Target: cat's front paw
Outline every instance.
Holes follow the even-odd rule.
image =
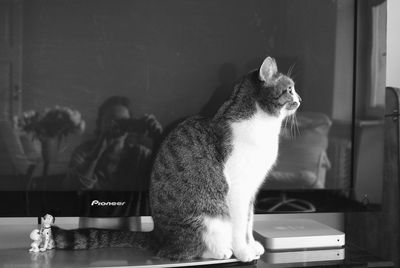
[[[207,250],[203,253],[202,258],[210,259],[221,259],[219,260],[225,259],[229,259],[231,258],[233,254],[232,250],[228,248],[223,248],[225,249],[221,249],[213,251]]]
[[[250,244],[250,246],[253,250],[256,256],[260,256],[264,254],[265,251],[263,246],[257,241],[252,241]]]
[[[260,256],[257,256],[252,248],[248,246],[244,246],[236,249],[236,251],[234,248],[234,255],[239,261],[246,262],[250,262],[254,260],[259,259]]]

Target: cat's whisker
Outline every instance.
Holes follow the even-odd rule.
[[[293,70],[296,64],[297,63],[293,63],[289,68],[288,73],[287,71],[287,76],[291,77]]]
[[[292,140],[294,140],[296,135],[294,127],[294,114],[290,116],[291,124],[291,130],[292,136]]]
[[[289,116],[288,118],[287,116],[288,126],[288,130],[290,139],[293,139],[292,125],[291,116]]]
[[[296,116],[294,113],[292,117],[293,125],[293,129],[294,135],[293,135],[295,139],[297,136],[297,121]]]
[[[300,135],[301,134],[300,131],[298,122],[296,114],[294,114],[295,123],[297,134]]]
[[[283,127],[284,131],[287,131],[288,117],[285,118],[284,129]]]
[[[294,114],[290,116],[290,131],[292,140],[296,138],[300,133],[298,125],[298,121],[297,120],[296,114]]]
[[[293,115],[291,115],[289,119],[290,119],[290,134],[292,135],[290,135],[292,140],[293,140],[295,135],[293,125]]]

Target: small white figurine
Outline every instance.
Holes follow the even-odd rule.
[[[40,236],[40,231],[38,229],[34,229],[30,234],[30,238],[34,241],[31,244],[31,248],[28,250],[31,252],[39,252],[39,247],[42,241],[41,234]]]
[[[39,232],[40,232],[41,239],[43,243],[42,243],[40,248],[38,249],[41,251],[45,251],[48,249],[53,249],[54,247],[54,241],[52,238],[51,229],[51,225],[54,223],[55,219],[52,215],[48,214],[47,214],[42,217],[42,226]]]

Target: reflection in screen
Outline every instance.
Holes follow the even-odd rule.
[[[48,145],[31,133],[16,130],[11,120],[1,120],[1,158],[4,162],[0,166],[1,190],[147,190],[152,157],[163,136],[180,121],[192,115],[212,116],[231,93],[236,79],[259,66],[266,55],[274,56],[281,72],[290,74],[296,83],[296,89],[302,97],[303,103],[297,114],[297,123],[287,121],[283,126],[278,163],[263,186],[267,189],[345,189],[350,187],[350,163],[353,89],[354,1],[238,1],[234,3],[230,1],[125,1],[47,1],[33,0],[24,2],[21,10],[23,19],[21,66],[22,72],[19,104],[22,112],[33,111],[44,113],[46,108],[51,109],[57,105],[78,111],[85,123],[84,131],[70,133]],[[113,96],[121,96],[120,101],[101,109]],[[42,154],[48,154],[47,161]]]

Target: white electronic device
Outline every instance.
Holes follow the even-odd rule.
[[[345,246],[345,235],[344,233],[329,226],[313,220],[305,219],[286,219],[284,220],[279,220],[257,221],[254,222],[254,236],[264,247],[267,251],[286,250],[305,249],[328,248],[339,248]]]
[[[330,261],[328,262],[335,261],[343,261],[345,258],[345,248],[332,248],[330,249],[315,249],[311,250],[281,251],[276,251],[274,252],[270,251],[266,251],[261,257],[263,261],[269,264],[281,264],[298,263],[321,262]]]

